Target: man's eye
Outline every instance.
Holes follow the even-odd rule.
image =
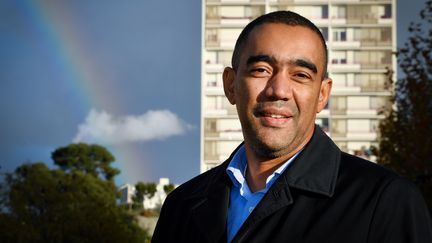
[[[257,68],[252,70],[254,72],[266,72],[266,70],[262,68]]]
[[[251,74],[257,76],[266,76],[270,74],[270,71],[268,69],[262,68],[254,68],[252,69],[251,70]]]
[[[304,73],[298,73],[294,75],[299,78],[306,79],[310,78],[310,76],[308,74]]]

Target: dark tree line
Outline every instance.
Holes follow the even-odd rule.
[[[58,168],[50,169],[43,163],[25,164],[19,167],[12,173],[3,173],[0,189],[0,242],[145,242],[150,240],[148,234],[138,226],[133,215],[125,208],[117,204],[119,193],[113,181],[119,170],[110,165],[115,159],[106,149],[98,145],[73,144],[66,147],[60,148],[52,153],[52,159]]]
[[[384,112],[386,118],[380,123],[380,137],[378,157],[378,163],[382,164],[392,169],[414,181],[419,187],[423,193],[428,205],[432,210],[432,1],[428,0],[420,13],[420,23],[411,23],[409,28],[410,36],[403,47],[398,50],[397,55],[398,63],[403,73],[401,78],[394,83],[394,93],[391,100],[395,105]]]

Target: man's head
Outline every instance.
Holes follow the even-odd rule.
[[[237,70],[240,57],[242,50],[247,39],[251,31],[255,29],[257,26],[268,23],[277,23],[284,24],[292,26],[302,26],[308,28],[317,34],[320,38],[325,51],[324,55],[325,59],[324,68],[325,66],[323,79],[327,77],[327,72],[328,52],[326,42],[320,31],[311,21],[296,13],[288,11],[276,11],[259,17],[255,19],[251,22],[243,29],[236,42],[234,50],[232,57],[231,64],[234,70]]]
[[[290,157],[308,142],[313,133],[316,114],[322,110],[328,101],[332,80],[325,78],[327,58],[325,43],[317,28],[311,23],[300,16],[291,12],[277,12],[260,17],[245,28],[238,40],[233,58],[233,68],[225,68],[223,76],[225,93],[230,103],[236,105],[244,136],[246,149],[252,152],[256,158],[269,159]],[[284,21],[275,21],[282,18]]]

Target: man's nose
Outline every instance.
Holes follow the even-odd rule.
[[[278,71],[269,79],[265,92],[266,96],[274,100],[289,100],[292,96],[292,82],[288,73],[282,71]]]

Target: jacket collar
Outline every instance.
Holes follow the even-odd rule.
[[[293,203],[293,199],[290,192],[290,188],[294,188],[331,197],[334,193],[338,172],[340,161],[341,152],[329,137],[316,125],[313,136],[309,142],[298,156],[292,163],[281,175],[270,188],[264,197],[244,223],[232,241],[237,242],[242,241],[248,235],[248,231],[252,229],[259,221],[280,209]]]
[[[275,182],[255,209],[243,225],[234,239],[236,241],[247,235],[248,229],[260,220],[281,208],[293,203],[289,187],[320,194],[330,197],[333,195],[337,178],[341,152],[329,137],[316,125],[314,133],[311,139],[300,154]],[[232,183],[226,172],[226,169],[233,156],[239,148],[239,146],[224,163],[214,169],[210,175],[211,177],[205,185],[199,185],[199,189],[191,193],[187,200],[192,198],[195,202],[193,206],[193,217],[201,232],[207,236],[209,242],[226,241],[226,220]]]
[[[292,164],[283,174],[283,178],[278,182],[282,184],[286,183],[291,187],[324,195],[330,197],[333,195],[335,188],[340,161],[341,152],[331,139],[316,125],[312,138]],[[287,181],[283,181],[284,178]]]

